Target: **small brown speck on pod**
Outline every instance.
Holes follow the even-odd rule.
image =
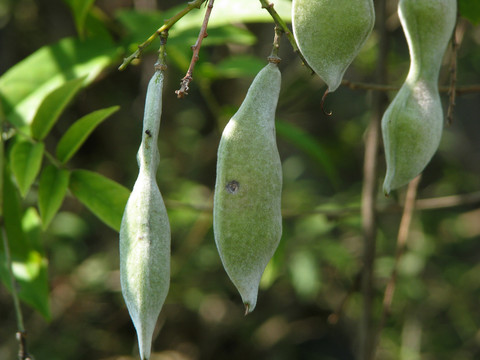
[[[235,194],[238,192],[240,185],[237,181],[233,180],[229,182],[228,182],[226,186],[226,191],[231,194]]]

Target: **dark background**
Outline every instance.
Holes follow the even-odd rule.
[[[161,158],[158,181],[168,209],[172,230],[172,270],[170,291],[161,314],[154,343],[152,360],[169,359],[354,359],[358,346],[358,326],[363,302],[355,280],[362,266],[363,245],[360,206],[363,172],[364,135],[372,114],[372,91],[341,88],[328,96],[325,106],[334,113],[326,117],[318,106],[326,85],[317,77],[311,76],[283,38],[280,53],[283,79],[278,109],[278,145],[284,168],[284,229],[281,243],[263,279],[256,310],[245,318],[240,298],[221,265],[213,238],[211,208],[215,177],[216,151],[222,128],[241,102],[253,77],[210,79],[199,74],[193,81],[189,97],[177,101],[174,92],[187,69],[170,57],[159,143]],[[480,210],[478,201],[453,207],[415,211],[405,255],[401,261],[392,312],[380,337],[378,359],[480,359]],[[118,268],[118,234],[102,223],[70,195],[52,224],[42,236],[49,261],[52,321],[48,322],[25,304],[23,308],[30,349],[36,359],[128,359],[137,357],[136,336],[121,295]],[[52,147],[73,121],[96,109],[119,104],[122,109],[100,126],[92,135],[72,161],[71,167],[96,171],[131,189],[137,174],[135,155],[140,142],[145,86],[153,71],[154,53],[145,54],[140,64],[118,73],[114,64],[78,97],[62,116],[48,140]],[[417,193],[420,199],[463,194],[467,200],[475,199],[480,189],[480,94],[459,95],[453,123],[446,127],[440,148],[425,171]],[[77,34],[69,7],[60,0],[1,0],[0,5],[0,75],[41,47]],[[374,318],[379,319],[384,288],[393,267],[397,234],[405,188],[386,199],[379,189]],[[199,65],[216,63],[242,53],[263,59],[269,54],[273,35],[272,23],[237,24],[252,33],[257,40],[252,46],[229,44],[204,47]],[[396,0],[387,0],[388,58],[388,84],[400,86],[409,69],[408,49],[396,13]],[[461,46],[458,55],[458,85],[480,84],[480,28],[460,18],[458,30]],[[119,44],[128,36],[115,16],[120,9],[166,10],[184,1],[158,1],[98,0],[95,5],[104,12]],[[4,286],[0,286],[0,359],[16,358],[16,322],[11,298]],[[378,83],[375,73],[379,34],[376,29],[344,78],[356,82]],[[383,153],[379,157],[378,181],[383,181],[385,169]],[[337,322],[332,316],[348,294],[348,298]],[[445,65],[440,76],[441,85],[448,85],[448,71]],[[301,130],[300,136],[292,137],[289,125]],[[442,94],[446,113],[448,97]]]

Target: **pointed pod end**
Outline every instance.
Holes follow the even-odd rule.
[[[323,112],[326,116],[330,116],[332,115],[332,111],[327,112],[324,107],[324,103],[327,96],[330,92],[329,88],[328,87],[324,94],[321,100],[321,104],[320,105]]]
[[[391,188],[390,183],[387,183],[386,179],[383,185],[383,190],[385,197],[389,197],[391,190]]]
[[[247,294],[243,293],[241,293],[243,303],[245,307],[245,311],[244,315],[246,316],[254,310],[256,306],[258,290],[258,284],[256,288],[256,291],[252,291],[252,292]]]
[[[153,332],[153,328],[152,331],[146,331],[140,330],[140,334],[137,328],[137,334],[139,350],[141,360],[149,360],[151,355],[151,351]]]
[[[244,303],[245,307],[245,311],[244,316],[246,316],[254,310],[255,305],[253,306],[247,302]]]

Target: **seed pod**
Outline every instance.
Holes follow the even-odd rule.
[[[170,227],[165,206],[156,182],[156,177],[159,161],[159,155],[157,143],[162,105],[163,71],[157,70],[149,82],[146,99],[143,127],[142,141],[137,156],[139,168],[139,174],[127,203],[122,220],[120,232],[120,275],[122,291],[129,313],[137,332],[141,359],[146,360],[150,357],[152,337],[156,322],[168,292],[170,280]]]
[[[375,20],[373,0],[293,0],[292,9],[292,19],[294,36],[301,52],[311,67],[325,82],[328,86],[328,93],[336,90],[340,84],[346,70],[357,55],[372,31]]]
[[[399,92],[387,109],[382,120],[382,130],[387,166],[387,172],[383,186],[384,191],[387,195],[390,191],[406,184],[424,170],[436,151],[440,142],[443,128],[443,112],[438,89],[438,78],[442,60],[456,21],[456,0],[400,0],[399,5],[399,15],[407,40],[410,52],[411,62],[409,73]]]
[[[246,307],[246,313],[253,311],[256,305],[259,282],[266,266],[277,248],[282,233],[281,204],[282,172],[275,136],[275,112],[280,90],[281,76],[279,69],[275,64],[270,63],[259,72],[250,87],[243,103],[224,129],[218,149],[217,172],[214,201],[214,216],[213,220],[215,240],[224,268],[239,292]]]

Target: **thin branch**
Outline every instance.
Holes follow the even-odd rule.
[[[374,329],[373,312],[374,290],[374,266],[376,253],[377,225],[376,219],[377,215],[377,206],[376,199],[378,191],[377,177],[378,160],[381,134],[380,127],[381,119],[387,104],[386,94],[382,92],[374,92],[372,98],[373,113],[368,127],[365,141],[364,172],[361,208],[362,224],[364,243],[363,266],[361,285],[361,290],[363,303],[362,314],[359,326],[359,360],[371,360],[374,352]],[[380,36],[379,43],[379,52],[376,69],[376,77],[382,82],[386,82],[388,43],[388,35],[385,23],[386,13],[386,6],[385,1],[379,1],[377,9],[377,25]]]
[[[457,73],[457,59],[458,43],[456,37],[457,26],[455,26],[452,37],[451,46],[452,52],[451,52],[450,75],[450,84],[448,93],[449,97],[449,103],[447,113],[447,124],[451,125],[453,121],[453,113],[456,101],[456,95]]]
[[[381,334],[385,325],[387,319],[391,312],[391,307],[395,291],[398,273],[398,269],[400,261],[405,251],[406,246],[410,229],[411,222],[414,210],[415,210],[415,202],[418,186],[422,175],[419,175],[409,183],[406,196],[404,208],[399,228],[397,239],[397,246],[394,265],[390,278],[384,292],[383,307],[382,315],[377,333],[377,348],[380,341]]]
[[[299,48],[292,33],[285,22],[276,11],[273,3],[269,3],[268,0],[259,0],[262,5],[262,8],[266,9],[269,12],[277,26],[279,26],[285,34],[292,47],[294,51],[300,58],[303,63],[311,72],[313,75],[314,71],[310,66],[304,57]]]
[[[434,198],[420,199],[416,201],[415,208],[418,210],[428,210],[443,209],[460,206],[469,205],[480,204],[480,191],[474,193],[447,196]]]
[[[267,59],[269,62],[278,64],[281,60],[279,57],[280,40],[283,33],[283,30],[277,25],[276,24],[275,29],[274,40],[272,46],[272,50],[270,55]]]
[[[439,210],[468,205],[476,205],[480,204],[480,191],[471,193],[432,198],[420,199],[416,200],[415,205],[415,210],[420,211]],[[321,214],[330,219],[336,219],[347,216],[355,215],[359,214],[361,210],[360,206],[339,205],[337,209],[320,209],[316,208],[299,211],[288,209],[282,209],[282,218],[294,218],[317,214]],[[198,204],[166,199],[165,201],[168,207],[174,209],[182,208],[200,212],[211,213],[214,205],[210,202],[203,204]],[[403,209],[398,204],[383,204],[377,204],[375,211],[383,213],[397,213]]]
[[[8,242],[8,238],[5,230],[2,224],[1,232],[3,240],[3,244],[5,252],[6,262],[8,269],[10,279],[10,283],[14,305],[15,312],[17,321],[17,327],[19,332],[24,332],[25,330],[23,319],[22,311],[21,310],[20,303],[16,289],[16,283],[12,268],[12,263],[9,245]]]
[[[17,323],[17,330],[16,337],[19,344],[18,359],[21,360],[31,360],[31,358],[27,351],[26,334],[20,302],[17,291],[16,283],[12,268],[12,262],[10,250],[8,242],[8,238],[5,229],[2,223],[1,230],[1,234],[3,241],[3,245],[5,253],[6,263],[8,269],[8,273],[10,278],[10,283],[11,291]],[[0,220],[3,222],[3,219]]]
[[[361,271],[355,275],[354,281],[347,293],[342,300],[336,311],[329,315],[327,319],[328,322],[332,325],[336,325],[339,321],[343,314],[349,299],[350,299],[353,294],[359,291],[361,283],[362,275],[362,271]]]
[[[344,79],[341,84],[353,90],[371,90],[385,92],[394,91],[398,91],[400,88],[400,86],[395,86],[391,85],[368,83],[358,82],[354,82]],[[455,89],[455,94],[456,96],[480,92],[480,84],[471,85],[457,86]],[[451,88],[448,86],[440,86],[439,91],[443,93],[449,93]]]
[[[187,7],[186,7],[178,13],[169,19],[165,21],[164,25],[163,25],[152,34],[146,41],[139,45],[136,51],[126,58],[124,58],[123,63],[119,66],[118,70],[125,70],[128,65],[134,60],[140,57],[144,49],[150,45],[161,33],[169,30],[175,23],[192,10],[201,6],[206,0],[195,0],[188,3]]]
[[[160,47],[158,52],[159,54],[157,64],[156,62],[155,67],[156,71],[158,69],[164,71],[167,69],[166,60],[166,45],[168,37],[168,31],[163,31],[160,35]]]
[[[198,37],[196,43],[192,46],[193,54],[190,65],[187,72],[185,76],[182,80],[180,89],[175,91],[178,98],[182,98],[186,95],[188,95],[189,85],[193,78],[193,72],[195,65],[199,58],[199,53],[203,39],[208,36],[207,29],[208,24],[211,12],[214,4],[214,0],[209,0],[203,23]]]

